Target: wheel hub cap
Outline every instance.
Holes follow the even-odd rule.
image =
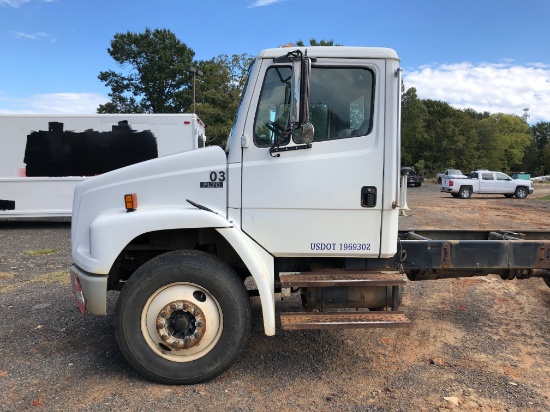
[[[158,335],[166,345],[177,350],[190,348],[199,344],[206,331],[206,323],[204,315],[201,309],[189,301],[183,300],[180,300],[171,302],[163,307],[158,314],[156,321],[156,330]]]

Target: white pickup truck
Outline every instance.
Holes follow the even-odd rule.
[[[454,169],[446,169],[444,173],[440,174],[437,174],[437,180],[439,184],[441,184],[443,179],[446,178],[463,179],[467,178],[460,170]]]
[[[504,173],[485,170],[482,171],[475,171],[470,174],[470,178],[465,179],[443,178],[442,183],[441,191],[449,193],[454,197],[459,197],[463,199],[470,198],[473,193],[488,194],[502,194],[506,197],[515,197],[522,200],[535,191],[530,180],[514,179]]]

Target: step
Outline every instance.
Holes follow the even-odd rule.
[[[319,329],[352,328],[393,328],[409,326],[411,321],[400,311],[382,311],[378,312],[298,312],[280,313],[282,330]]]
[[[281,288],[312,287],[329,287],[352,286],[360,287],[361,286],[391,286],[404,285],[406,282],[404,275],[398,272],[349,271],[304,272],[280,272]]]

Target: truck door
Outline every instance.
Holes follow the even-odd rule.
[[[384,93],[385,81],[383,60],[352,60],[345,64],[340,60],[325,59],[311,66],[310,119],[315,129],[315,138],[311,148],[302,148],[298,136],[286,137],[279,142],[279,146],[290,150],[270,154],[270,148],[276,143],[277,135],[265,124],[286,127],[289,114],[291,66],[263,60],[265,66],[263,82],[258,82],[253,98],[258,104],[254,113],[249,113],[245,128],[245,135],[252,137],[250,146],[243,148],[241,222],[243,230],[274,256],[328,256],[345,254],[351,256],[378,256],[380,247],[382,188],[384,168]]]
[[[509,176],[504,173],[500,172],[496,172],[496,192],[504,194],[513,194],[515,191],[515,184],[513,179]]]
[[[479,179],[479,193],[495,193],[496,188],[495,185],[494,173],[490,172],[483,172],[479,174],[481,175],[481,179]]]

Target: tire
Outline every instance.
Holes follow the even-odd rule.
[[[463,199],[467,199],[471,197],[472,193],[472,191],[471,187],[467,186],[461,186],[458,193],[459,197]]]
[[[525,187],[520,187],[517,187],[514,195],[517,199],[525,199],[528,195],[529,193],[527,188]]]
[[[451,193],[451,196],[455,198],[458,198],[459,196],[459,194],[457,193]]]
[[[441,184],[442,182],[442,180],[439,176],[437,180],[438,184]]]
[[[505,194],[503,195],[507,198],[511,198],[514,197],[514,194]]]
[[[544,282],[545,282],[548,287],[550,287],[550,277],[544,277],[542,278]]]
[[[213,379],[228,369],[243,351],[250,332],[251,314],[249,297],[242,281],[229,265],[214,256],[198,251],[174,251],[156,257],[141,267],[132,275],[120,294],[115,311],[115,333],[120,348],[127,361],[138,371],[150,380],[166,384],[194,384]]]

